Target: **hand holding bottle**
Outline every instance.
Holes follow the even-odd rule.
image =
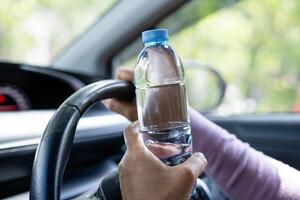
[[[126,128],[124,135],[125,141],[127,148],[127,150],[119,165],[119,170],[120,184],[123,200],[134,200],[138,199],[149,200],[155,199],[162,200],[185,200],[189,199],[192,189],[197,178],[204,170],[207,164],[207,162],[202,153],[195,153],[183,163],[179,165],[171,167],[164,164],[153,154],[151,152],[145,145],[138,130],[138,123],[134,123]]]

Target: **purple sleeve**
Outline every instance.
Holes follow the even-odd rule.
[[[206,174],[214,180],[217,185],[221,188],[226,195],[232,199],[255,200],[288,200],[300,199],[300,172],[295,169],[260,152],[252,148],[246,143],[244,143],[228,132],[211,122],[195,111],[191,109],[189,109],[192,129],[193,143],[194,151],[201,152],[204,154],[207,159],[208,163]]]

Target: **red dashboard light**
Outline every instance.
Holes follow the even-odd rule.
[[[4,103],[6,100],[6,96],[2,95],[0,95],[0,103]]]

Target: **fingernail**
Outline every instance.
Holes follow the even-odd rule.
[[[201,160],[205,162],[207,162],[207,161],[204,155],[200,152],[197,152],[193,154],[195,155],[195,156]]]
[[[137,121],[139,120],[135,121],[129,125],[132,127],[137,127],[139,122]]]

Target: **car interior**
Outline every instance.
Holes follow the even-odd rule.
[[[196,61],[197,56],[186,57],[179,49],[189,48],[189,44],[196,43],[181,37],[180,33],[202,39],[213,35],[197,36],[196,30],[189,28],[201,24],[205,30],[214,30],[210,24],[218,14],[219,24],[224,19],[236,19],[238,10],[242,10],[249,4],[257,5],[264,4],[257,0],[218,0],[208,1],[190,0],[163,0],[157,1],[135,0],[110,1],[108,8],[95,18],[93,22],[68,42],[46,65],[33,63],[29,61],[8,59],[1,55],[3,50],[0,45],[0,199],[29,199],[30,187],[45,188],[46,181],[62,181],[60,199],[75,199],[98,187],[102,177],[117,170],[117,166],[126,150],[123,137],[123,130],[131,123],[126,118],[109,110],[101,103],[102,99],[111,98],[132,99],[134,90],[128,82],[112,81],[117,68],[134,68],[138,53],[143,47],[141,40],[141,31],[157,28],[165,28],[169,30],[172,46],[172,38],[179,40],[173,44],[183,61],[186,76],[189,104],[215,123],[227,130],[254,148],[299,170],[300,170],[300,117],[288,95],[297,101],[297,84],[289,81],[289,75],[294,77],[295,71],[287,72],[280,71],[284,76],[279,85],[275,81],[270,84],[262,77],[263,89],[269,87],[278,89],[264,93],[259,90],[260,86],[256,81],[256,76],[260,78],[259,72],[251,74],[257,68],[251,68],[244,77],[241,59],[233,58],[238,63],[232,73],[225,71],[231,68],[226,60],[230,55],[215,58],[217,64],[205,60],[206,53]],[[229,199],[213,181],[204,174],[200,177],[211,194],[209,199]],[[63,112],[59,112],[65,105],[79,108],[80,116],[75,119]],[[237,94],[235,85],[241,82],[253,86],[246,89],[241,87],[247,97],[243,102]],[[54,150],[51,145],[59,145],[63,152],[56,158],[50,158]],[[272,105],[263,97],[269,95],[273,92],[279,96]],[[239,35],[241,31],[232,28],[234,23],[226,21],[226,27]],[[35,177],[35,173],[45,173],[49,180],[42,180]],[[52,174],[50,167],[57,160],[56,174]],[[281,82],[290,93],[280,93]],[[216,38],[221,44],[226,38],[226,34],[219,33],[225,38]],[[230,18],[226,16],[232,9],[235,13]],[[40,158],[35,157],[39,143]],[[259,102],[266,102],[269,107],[260,106]],[[282,65],[291,64],[286,56],[286,61]],[[0,36],[7,33],[0,28]],[[46,29],[43,24],[35,29]],[[251,18],[250,14],[245,12],[245,18]],[[240,99],[235,105],[231,99]],[[280,104],[291,105],[287,109]],[[232,41],[233,48],[240,50]],[[52,7],[59,7],[58,1]],[[56,137],[51,143],[49,138]],[[300,58],[297,51],[294,56]],[[207,51],[214,51],[213,46]],[[262,60],[270,61],[265,56]],[[261,76],[270,74],[262,72]],[[40,143],[43,133],[44,141]],[[98,0],[100,7],[103,1]],[[45,134],[49,135],[47,142]],[[200,45],[214,42],[209,41]],[[73,19],[80,18],[80,14]],[[266,55],[261,53],[257,57]],[[42,149],[49,149],[44,153]],[[61,169],[65,167],[65,173]],[[2,22],[0,16],[0,27]],[[243,26],[248,26],[243,22]]]

